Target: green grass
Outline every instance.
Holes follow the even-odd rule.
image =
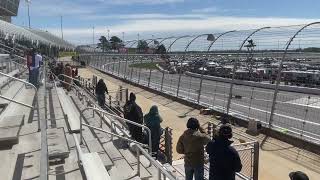
[[[136,64],[132,64],[128,66],[130,67],[137,68],[149,69],[153,70],[158,69],[156,65],[156,63],[140,63]]]
[[[76,54],[76,52],[59,52],[59,57],[69,57],[77,55]]]

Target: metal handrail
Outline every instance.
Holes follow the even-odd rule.
[[[31,86],[31,88],[32,86],[35,92],[35,100],[37,108],[38,120],[38,131],[40,131],[40,125],[39,112],[38,95],[38,89],[32,84],[26,81],[22,80],[18,78],[16,78],[7,74],[0,72],[0,75],[2,75],[15,80]],[[15,103],[28,107],[32,106],[33,109],[34,107],[35,106],[25,104],[21,102],[13,100],[13,99],[8,98],[1,96],[0,97]]]
[[[84,112],[88,110],[98,111],[99,112],[108,116],[114,117],[115,118],[119,118],[124,121],[129,123],[130,124],[141,127],[142,128],[147,130],[148,132],[148,145],[149,153],[152,153],[152,145],[151,134],[151,130],[146,126],[131,121],[115,115],[109,113],[103,110],[98,109],[93,107],[88,107],[84,109],[80,112],[80,143],[82,144],[82,126],[82,115],[84,118]],[[113,121],[115,120],[110,120]]]
[[[137,167],[137,172],[131,177],[140,176],[140,152],[149,160],[151,164],[152,164],[159,170],[159,174],[164,174],[166,178],[168,178],[171,180],[175,180],[175,178],[169,173],[157,162],[141,147],[149,147],[146,145],[136,141],[129,138],[124,137],[114,133],[104,130],[100,128],[95,127],[85,123],[82,123],[81,125],[94,129],[98,131],[103,132],[110,135],[115,136],[121,139],[134,143],[135,149],[137,152],[137,161],[138,166]],[[77,150],[80,149],[77,152],[79,160],[80,158],[81,160],[81,156],[79,152],[81,152],[81,149],[79,144],[82,144],[82,138],[81,134],[80,135],[80,143],[78,143],[77,138],[74,133],[73,135],[75,139],[76,145]],[[82,130],[82,128],[80,128],[80,134],[81,132]],[[161,179],[161,176],[159,176],[159,180]]]

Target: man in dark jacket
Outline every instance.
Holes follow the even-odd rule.
[[[216,140],[209,142],[206,148],[206,152],[209,154],[210,162],[210,169],[209,180],[235,180],[235,173],[241,171],[242,167],[241,161],[238,152],[231,146],[230,146],[233,142],[228,139],[232,139],[232,129],[230,125],[226,124],[221,126],[219,130],[219,134]]]
[[[202,128],[201,128],[198,120],[194,118],[190,118],[187,123],[187,128],[188,128],[180,137],[178,141],[176,149],[179,154],[183,154],[185,155],[184,159],[185,163],[185,174],[186,180],[193,180],[193,175],[195,178],[195,180],[203,180],[204,178],[204,147],[210,140],[209,136],[207,136]]]
[[[143,125],[143,114],[141,108],[135,103],[136,98],[135,94],[131,93],[130,92],[129,100],[125,105],[123,109],[124,109],[124,118],[136,123]],[[143,141],[143,137],[142,128],[138,126],[134,125],[130,123],[127,123],[130,133],[133,139],[139,142],[141,142]]]
[[[99,106],[103,108],[105,105],[105,91],[108,95],[108,90],[106,85],[103,80],[104,79],[100,79],[97,84],[96,87],[95,91],[97,99]]]

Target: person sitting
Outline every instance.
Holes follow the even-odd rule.
[[[123,108],[124,110],[124,118],[131,121],[142,125],[143,123],[143,114],[141,109],[140,106],[137,105],[135,101],[136,99],[136,97],[134,93],[130,93],[129,100],[124,106]],[[142,143],[143,141],[143,136],[142,127],[127,122],[128,127],[131,135],[133,139],[137,141]]]
[[[184,159],[185,165],[185,174],[186,180],[193,180],[193,175],[195,179],[196,180],[203,180],[204,178],[204,147],[210,140],[209,136],[205,134],[204,130],[200,127],[199,121],[195,118],[190,118],[187,123],[187,128],[188,128],[180,137],[178,141],[176,149],[179,154],[183,154],[185,155]]]
[[[151,107],[149,113],[144,116],[144,120],[145,124],[151,131],[152,150],[153,156],[156,157],[157,157],[158,151],[159,150],[160,138],[163,132],[163,130],[161,127],[160,123],[163,121],[160,115],[159,114],[158,107],[155,105]]]
[[[295,171],[297,172],[292,172],[289,174],[290,180],[309,180],[309,178],[305,173],[300,171]]]
[[[99,106],[103,108],[105,105],[105,91],[108,95],[108,90],[106,85],[104,81],[102,80],[104,79],[100,79],[97,84],[96,87],[95,91],[97,99]]]
[[[210,166],[209,179],[210,180],[235,180],[235,173],[241,171],[242,167],[241,161],[238,152],[231,146],[230,145],[234,142],[229,140],[233,137],[232,133],[232,129],[230,125],[229,124],[225,124],[220,127],[219,131],[218,136],[215,140],[209,142],[207,146],[206,147],[206,151],[209,155]]]

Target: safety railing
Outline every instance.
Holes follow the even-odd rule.
[[[149,153],[152,153],[152,144],[151,135],[151,131],[148,127],[132,121],[120,117],[107,112],[106,111],[91,107],[84,108],[86,109],[81,110],[80,115],[80,129],[82,129],[82,123],[85,111],[92,110],[94,112],[98,112],[102,114],[107,116],[112,117],[112,118],[107,118],[115,123],[115,121],[111,119],[114,118],[115,118],[125,122],[132,125],[140,127],[148,132],[148,145]],[[80,143],[82,143],[82,131],[80,131],[80,139],[81,137]]]
[[[32,84],[28,82],[15,77],[9,75],[4,73],[0,72],[0,75],[2,75],[14,80],[21,82],[27,85],[29,85],[34,89],[35,93],[35,101],[36,105],[35,105],[37,109],[38,117],[39,118],[39,111],[38,96],[38,89]],[[7,100],[18,104],[24,106],[28,107],[32,109],[36,109],[35,108],[33,105],[29,105],[22,102],[17,101],[13,99],[5,97],[5,96],[0,95],[0,97]],[[40,119],[39,119],[38,120],[38,131],[40,131]]]
[[[175,178],[161,165],[157,162],[142,148],[146,146],[146,145],[136,141],[129,138],[124,137],[114,133],[89,125],[85,123],[81,123],[81,127],[84,126],[85,126],[92,129],[108,134],[112,136],[115,136],[122,140],[127,141],[131,143],[134,143],[133,147],[135,147],[137,163],[138,164],[136,172],[132,176],[127,178],[128,179],[138,176],[140,176],[140,163],[141,165],[140,156],[141,154],[150,161],[150,163],[156,167],[158,171],[158,178],[159,180],[164,179],[175,180]],[[80,142],[79,144],[77,138],[74,133],[74,138],[75,138],[78,156],[81,161],[81,153],[81,149],[80,145],[82,141],[82,137],[81,132],[82,132],[82,128],[80,128]]]

